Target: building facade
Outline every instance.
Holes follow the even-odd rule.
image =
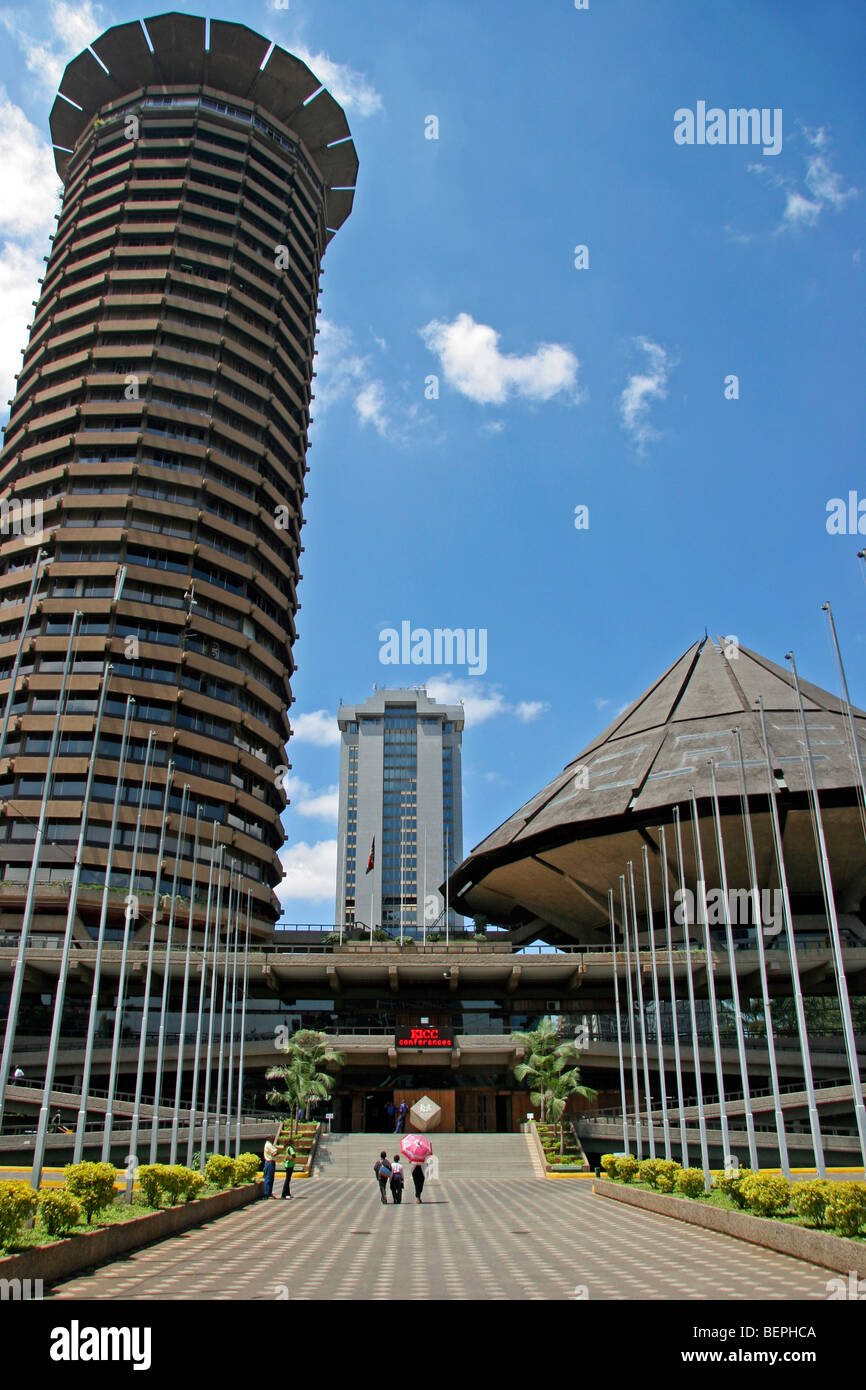
[[[77,912],[81,932],[95,931],[112,843],[111,920],[117,926],[127,892],[145,900],[171,891],[181,902],[228,890],[232,876],[251,897],[251,930],[266,935],[276,918],[284,796],[276,770],[286,761],[317,312],[322,255],[351,208],[358,162],[343,112],[303,63],[244,26],[172,13],[111,28],[68,65],[50,119],[63,196],[0,457],[0,497],[6,506],[39,513],[41,525],[7,537],[0,553],[0,703],[21,652],[0,769],[0,878],[4,879],[3,927],[20,921],[47,775],[51,773],[34,926],[61,931],[90,755],[96,756]],[[80,624],[68,678],[62,734],[52,768],[46,762],[73,622]],[[109,832],[117,784],[122,788],[116,836]],[[95,730],[100,693],[108,681],[101,730]]]
[[[423,689],[379,690],[362,705],[340,707],[338,721],[341,733],[336,922],[344,925],[415,934],[452,928],[459,920],[445,900],[443,886],[454,866],[462,860],[462,706],[444,706],[429,698]]]

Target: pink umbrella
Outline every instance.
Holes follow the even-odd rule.
[[[431,1141],[426,1136],[419,1134],[409,1134],[401,1137],[399,1146],[402,1154],[412,1163],[423,1163],[433,1152]]]

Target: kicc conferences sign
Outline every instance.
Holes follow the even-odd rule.
[[[453,1045],[453,1030],[443,1028],[426,1026],[406,1027],[396,1030],[396,1048],[435,1049],[451,1049]]]

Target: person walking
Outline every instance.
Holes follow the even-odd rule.
[[[391,1191],[394,1204],[401,1204],[404,1185],[404,1174],[399,1154],[395,1154],[393,1158],[391,1173],[390,1184]]]
[[[380,1191],[380,1197],[382,1204],[387,1205],[387,1187],[392,1171],[391,1165],[387,1157],[387,1153],[383,1150],[380,1154],[379,1158],[374,1164],[373,1170],[378,1182]]]
[[[397,1122],[395,1133],[401,1133],[405,1132],[405,1126],[409,1108],[407,1103],[404,1099],[400,1105],[398,1113]]]
[[[412,1178],[415,1191],[416,1202],[421,1203],[422,1199],[421,1194],[424,1186],[425,1178],[425,1167],[423,1163],[414,1163],[412,1170]]]
[[[280,1198],[292,1198],[290,1187],[295,1164],[296,1153],[292,1145],[288,1144],[285,1156],[285,1176]]]
[[[266,1140],[263,1153],[264,1198],[271,1198],[273,1194],[273,1188],[276,1170],[276,1162],[278,1151],[275,1143],[270,1140]]]

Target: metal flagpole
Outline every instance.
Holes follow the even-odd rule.
[[[424,832],[424,864],[422,894],[422,943],[426,946],[427,918],[427,826],[425,823]]]
[[[672,1160],[671,1137],[668,1109],[662,1030],[662,1019],[659,992],[659,982],[655,941],[654,917],[652,903],[648,849],[644,844],[643,853],[647,921],[651,953],[651,963],[657,1034],[657,1050],[666,1160]]]
[[[673,806],[673,812],[677,845],[678,866],[683,920],[691,1026],[699,1125],[701,1156],[706,1190],[709,1191],[711,1183],[701,1068],[700,1050],[693,979],[689,917],[685,885],[680,815],[678,806]]]
[[[225,952],[223,966],[222,995],[217,1072],[217,1084],[214,1120],[214,1153],[218,1152],[223,1092],[223,1070],[225,1051],[225,1033],[228,991],[228,965],[232,924],[232,904],[234,885],[234,864],[229,867],[229,878],[226,917]]]
[[[851,752],[857,773],[860,796],[859,808],[860,812],[861,826],[866,838],[866,777],[864,771],[862,754],[854,720],[846,674],[843,662],[834,619],[830,603],[826,601],[821,608],[827,615],[831,635],[841,679],[849,733],[851,742]]]
[[[179,1116],[189,992],[189,978],[191,962],[191,947],[194,913],[195,888],[199,854],[200,806],[196,805],[190,892],[188,912],[187,931],[178,1043],[169,1164],[174,1165],[177,1159]],[[189,1116],[192,1124],[193,1115]]]
[[[210,922],[213,880],[215,864],[215,827],[212,823],[212,830],[204,929],[197,1010],[190,1108],[190,1119],[187,1142],[187,1166],[191,1166],[194,1149],[199,1080],[204,1003],[207,979],[208,950],[210,938]]]
[[[717,1082],[723,1153],[725,1167],[731,1154],[729,1129],[725,1096],[723,1064],[721,1054],[720,1022],[715,985],[715,976],[712,940],[710,935],[706,897],[706,883],[695,788],[690,786],[689,793],[691,802],[693,835],[696,859],[697,889],[696,906],[700,912],[703,922],[712,1041]]]
[[[446,948],[450,943],[450,907],[449,884],[450,862],[450,836],[448,827],[446,824],[445,839],[446,861],[445,888],[445,915],[446,937]]]
[[[625,1068],[621,1021],[620,999],[618,981],[618,969],[613,898],[613,891],[608,889],[608,898],[613,966],[613,975],[616,1015],[618,1052],[623,1130],[623,1150],[626,1155],[629,1149],[626,1095]]]
[[[759,1165],[749,1081],[746,1049],[730,909],[729,889],[720,814],[720,808],[714,760],[709,760],[711,778],[716,847],[720,874],[731,986],[744,1106],[744,1113],[748,1139],[750,1166],[756,1171]],[[725,1168],[729,1167],[729,1155],[725,1154]]]
[[[228,1043],[225,1137],[225,1151],[228,1155],[231,1145],[231,1123],[234,1089],[234,1041],[237,1005],[237,962],[239,942],[241,881],[238,873],[235,906],[235,924],[233,938],[232,965],[232,984],[231,1007],[228,1023]]]
[[[621,905],[626,956],[626,969],[628,1012],[628,1025],[630,1049],[635,1125],[635,1137],[638,1160],[643,1158],[642,1135],[640,1112],[640,1097],[638,1076],[633,995],[632,983],[630,938],[626,900],[625,876],[620,874]]]
[[[81,1087],[80,1100],[74,1145],[73,1162],[78,1163],[81,1159],[87,1112],[87,1100],[89,1092],[101,980],[101,974],[108,909],[108,902],[119,810],[125,777],[129,723],[135,702],[131,695],[127,697],[121,742],[117,781],[114,798],[97,939]],[[98,748],[95,744],[93,757],[95,762],[98,753]]]
[[[251,919],[251,888],[248,886],[246,896],[246,926],[244,946],[240,1035],[238,1073],[238,1091],[235,1148],[235,1158],[240,1154],[244,1077],[246,1009],[247,1003],[248,971]]]
[[[179,866],[182,855],[183,835],[189,800],[189,784],[183,783],[181,805],[171,889],[171,897],[163,963],[163,985],[159,1020],[154,1092],[154,1106],[152,1118],[149,1160],[151,1164],[156,1162],[159,1121],[158,1114],[161,1098],[166,1025],[171,979],[171,957],[176,906]]]
[[[764,941],[760,891],[757,881],[757,866],[751,820],[748,804],[748,793],[741,735],[739,729],[735,727],[734,734],[737,745],[740,771],[742,808],[749,874],[751,887],[762,994],[768,1054],[781,1168],[786,1177],[791,1178],[784,1115],[782,1105],[775,1048],[774,1027],[769,992]]]
[[[826,1166],[815,1091],[797,948],[786,870],[774,779],[762,696],[758,701],[768,782],[768,789],[777,866],[781,891],[795,1008],[808,1104],[812,1141],[818,1177],[826,1178]]]
[[[652,1106],[646,1026],[639,939],[639,930],[637,914],[634,875],[632,862],[628,861],[628,879],[634,929],[635,955],[635,969],[637,985],[638,1004],[640,1015],[641,1039],[649,1152],[651,1158],[655,1158],[655,1141],[652,1114]]]
[[[131,921],[138,917],[137,884],[137,865],[144,811],[148,792],[148,784],[155,731],[150,730],[148,734],[136,822],[124,916],[124,929],[115,1008],[107,1103],[104,1124],[101,1160],[106,1163],[109,1159],[113,1109],[125,999],[126,968],[131,932]],[[131,1164],[134,1157],[130,1154],[127,1161]]]
[[[667,955],[668,960],[675,1063],[679,1112],[679,1121],[682,1167],[689,1167],[687,1132],[679,1035],[679,1026],[673,953],[669,882],[669,866],[666,845],[665,828],[663,824],[659,829],[663,866],[663,881]]]
[[[42,1105],[39,1114],[31,1174],[31,1185],[37,1192],[40,1186],[50,1112],[51,1094],[54,1081],[61,1032],[70,954],[77,909],[79,889],[95,766],[105,704],[113,668],[106,662],[103,674],[94,725],[92,755],[89,761],[82,807],[82,813],[72,879],[70,887],[68,906],[53,1014],[45,1076]]]
[[[154,879],[153,900],[149,937],[140,1033],[138,1061],[133,1107],[126,1189],[126,1201],[131,1203],[134,1183],[134,1168],[137,1162],[137,1149],[140,1120],[141,1099],[143,1086],[151,987],[156,933],[156,922],[159,905],[159,897],[165,840],[174,768],[174,762],[169,760],[167,770]]]
[[[47,552],[39,548],[36,558],[34,571],[29,589],[15,656],[9,679],[10,683],[5,703],[2,724],[0,728],[0,759],[5,755],[8,728],[15,699],[16,687],[35,597],[43,563],[47,557]]]
[[[401,945],[403,944],[404,930],[403,923],[404,911],[404,820],[402,794],[401,794],[400,817],[400,937],[399,937]]]
[[[0,1071],[0,1133],[2,1128],[6,1096],[26,967],[26,954],[35,908],[35,895],[41,851],[45,835],[48,805],[50,800],[61,727],[65,713],[67,688],[82,614],[76,609],[71,620],[70,630],[45,774],[39,817],[35,833],[33,857],[29,875],[25,905],[19,932],[19,945],[10,996]]]
[[[855,1112],[864,1170],[866,1170],[866,1114],[846,976],[831,872],[825,838],[813,758],[800,685],[793,652],[786,654],[792,665],[805,749],[814,825],[818,850],[819,865],[836,969],[836,975],[847,1055],[855,1104]]]

